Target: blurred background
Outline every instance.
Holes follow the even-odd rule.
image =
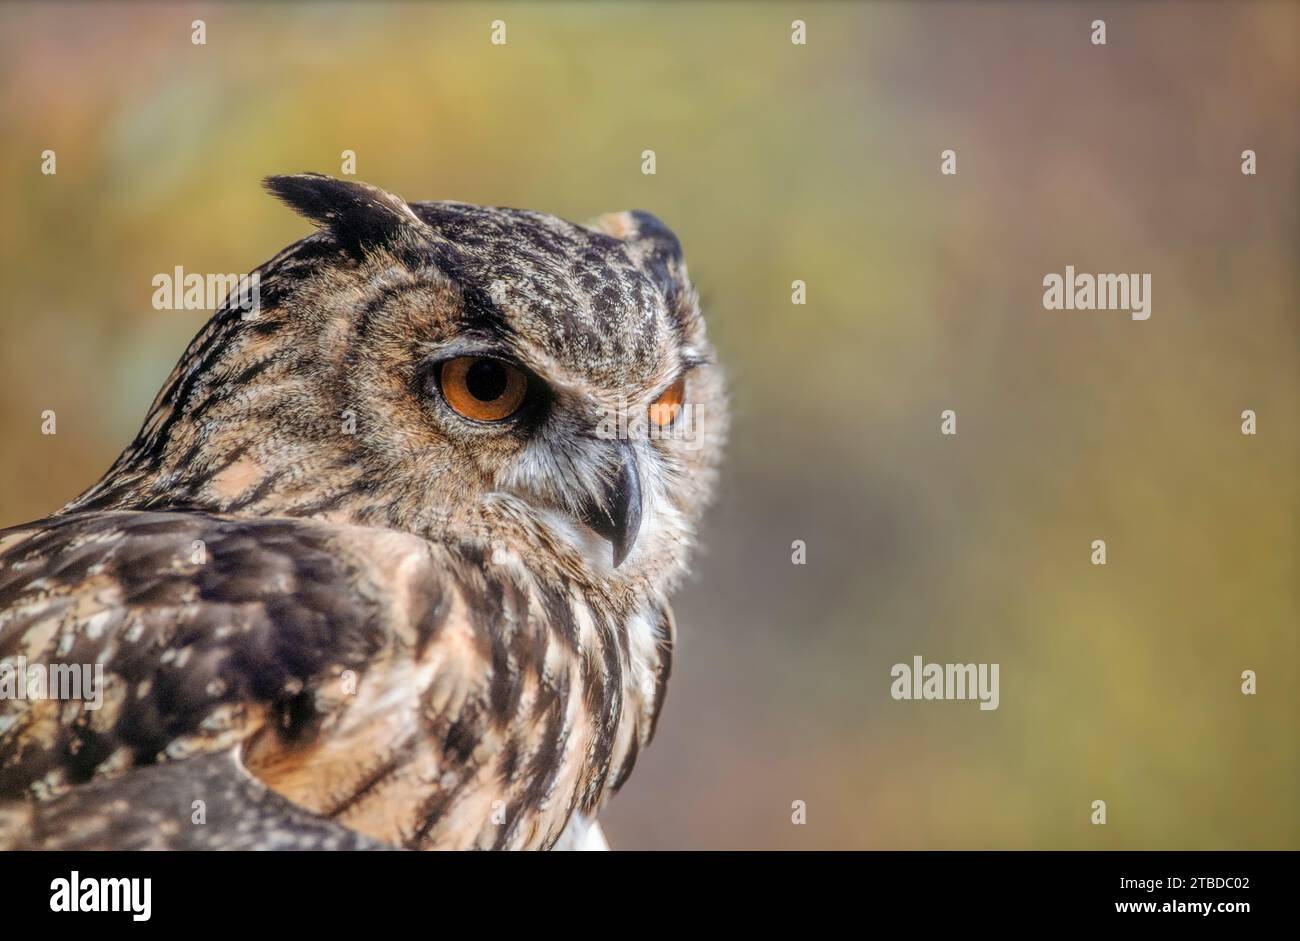
[[[259,190],[265,174],[312,170],[339,175],[343,150],[356,152],[356,177],[409,197],[521,206],[580,220],[614,209],[648,208],[679,233],[730,380],[735,413],[728,462],[691,583],[678,596],[679,648],[659,736],[604,819],[616,848],[1298,848],[1297,645],[1300,608],[1300,282],[1300,7],[1292,3],[752,3],[176,4],[110,3],[0,6],[0,527],[50,513],[96,480],[135,433],[158,386],[207,313],[153,310],[151,278],[162,271],[248,272],[310,228]],[[970,702],[894,702],[889,668],[918,654],[933,662],[999,662],[1002,704],[991,713]],[[1152,316],[1042,309],[1043,276],[1076,271],[1152,273]],[[1090,565],[1091,540],[1107,540],[1108,565]],[[942,410],[957,411],[958,435],[940,436]],[[1239,433],[1243,409],[1258,413],[1258,435]],[[956,150],[958,174],[939,174],[942,150]],[[1240,694],[1244,669],[1258,671],[1258,695]],[[40,435],[44,409],[57,411],[58,435]],[[1257,151],[1258,175],[1240,173],[1242,150]],[[791,44],[791,20],[807,22],[807,46]],[[1089,823],[1095,799],[1108,802],[1107,826]],[[1106,20],[1107,45],[1091,44],[1092,19]],[[807,305],[791,305],[792,280],[807,282]],[[489,43],[494,19],[507,22],[507,45]],[[656,150],[657,174],[641,174],[642,150]],[[45,149],[57,151],[57,175],[40,174]],[[791,564],[792,541],[806,541],[807,565]],[[191,44],[191,21],[202,18],[207,45]],[[807,824],[790,822],[797,801],[806,801]]]

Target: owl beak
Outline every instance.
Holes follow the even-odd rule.
[[[642,505],[641,487],[635,456],[626,442],[619,442],[619,471],[607,487],[599,506],[593,502],[582,515],[583,521],[612,545],[614,568],[620,566],[635,544],[641,523]]]

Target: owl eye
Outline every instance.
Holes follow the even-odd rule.
[[[649,407],[649,421],[657,427],[663,428],[669,426],[675,422],[683,406],[685,390],[685,377],[679,379],[659,396]]]
[[[446,361],[440,365],[439,382],[443,397],[451,408],[461,415],[474,421],[487,422],[501,421],[510,417],[521,407],[528,390],[528,379],[523,371],[502,361],[485,357],[463,356]]]

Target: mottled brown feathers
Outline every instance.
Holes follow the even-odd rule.
[[[100,481],[52,517],[0,533],[0,663],[102,667],[102,701],[0,698],[0,802],[0,844],[59,846],[262,846],[549,847],[572,821],[592,820],[651,737],[669,672],[673,629],[667,598],[686,570],[697,522],[711,492],[727,420],[720,379],[676,236],[649,213],[617,213],[588,228],[536,212],[443,202],[409,204],[374,187],[305,174],[267,180],[269,190],[322,227],[257,269],[261,295],[253,313],[229,300],[196,336],[164,384],[136,437]],[[440,388],[441,364],[459,356],[506,363],[528,378],[524,404],[502,421],[472,421],[449,405]],[[686,424],[654,438],[627,426],[669,388],[684,389]],[[211,811],[200,835],[187,808],[203,799]]]
[[[29,664],[100,662],[105,668],[101,710],[51,702],[0,703],[0,798],[59,797],[88,782],[106,782],[141,767],[240,748],[249,771],[296,805],[384,842],[407,847],[544,845],[558,837],[570,809],[591,809],[602,793],[614,754],[624,699],[640,697],[624,683],[625,665],[611,626],[587,611],[598,627],[583,641],[589,656],[574,658],[573,605],[587,605],[563,585],[541,587],[479,557],[396,533],[294,520],[217,518],[201,514],[112,512],[62,516],[40,526],[7,531],[0,561],[0,658],[25,657]],[[488,794],[519,827],[490,824],[491,814],[447,826],[449,816]],[[579,700],[590,712],[590,721],[573,720]]]

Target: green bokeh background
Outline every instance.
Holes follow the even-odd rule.
[[[206,314],[152,309],[156,272],[246,272],[310,229],[259,191],[263,175],[309,169],[338,174],[343,149],[357,152],[357,176],[408,197],[529,207],[580,220],[614,209],[649,208],[679,232],[730,381],[736,416],[719,502],[707,521],[693,580],[678,598],[679,653],[659,736],[606,816],[615,847],[954,848],[1297,848],[1300,393],[1300,7],[1293,3],[965,4],[814,3],[4,4],[0,20],[0,526],[46,514],[93,482],[135,432],[157,387]],[[974,703],[892,701],[889,668],[918,654],[934,661],[1001,663],[1001,709],[982,713]],[[1152,273],[1153,317],[1042,309],[1042,277],[1071,264],[1079,271]],[[958,436],[939,435],[939,413],[957,410]],[[1107,540],[1109,564],[1090,565],[1090,541]],[[957,150],[958,175],[939,175],[943,149]],[[1092,19],[1107,20],[1108,45],[1089,43]],[[1258,671],[1259,695],[1240,694],[1243,669]],[[1255,409],[1260,434],[1242,436],[1239,414]],[[58,412],[58,435],[40,435],[42,410]],[[790,44],[794,18],[808,22],[808,46]],[[1089,824],[1094,799],[1108,801],[1107,826]],[[807,306],[790,304],[791,280],[807,281]],[[1239,173],[1245,148],[1258,152],[1258,176]],[[507,21],[507,45],[489,43],[491,20]],[[207,45],[190,44],[192,19],[207,21]],[[807,541],[808,565],[791,565],[792,540]],[[57,176],[39,173],[44,149],[57,151]],[[807,825],[791,825],[792,801],[807,801]],[[641,174],[643,149],[657,151],[657,175]]]

